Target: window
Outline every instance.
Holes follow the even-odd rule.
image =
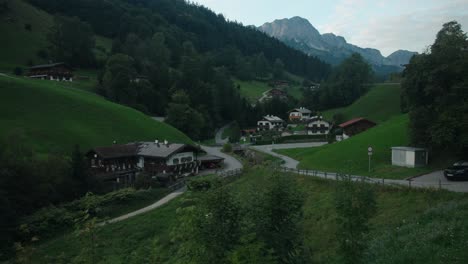
[[[177,165],[178,163],[179,165],[179,160],[180,159],[177,158],[173,159],[173,164]]]

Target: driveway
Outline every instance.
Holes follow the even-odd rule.
[[[314,142],[312,143],[297,143],[283,144],[265,145],[255,146],[251,146],[249,147],[253,149],[279,158],[283,160],[284,162],[283,167],[290,169],[296,169],[299,163],[299,161],[293,159],[287,156],[279,154],[273,151],[274,150],[280,149],[284,149],[305,148],[318,147],[328,144],[325,142]]]
[[[422,186],[426,185],[427,186],[439,186],[440,183],[440,187],[451,191],[460,192],[468,192],[468,181],[450,181],[445,178],[443,174],[443,171],[436,171],[431,173],[417,177],[411,179],[413,184],[421,185]]]

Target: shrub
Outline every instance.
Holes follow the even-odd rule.
[[[24,25],[25,30],[30,31],[32,31],[32,25],[28,23]]]
[[[222,151],[226,153],[231,153],[233,149],[231,144],[227,143],[223,146],[223,147]]]
[[[23,74],[23,69],[20,67],[15,67],[13,71],[14,74],[18,76],[24,75]]]
[[[197,192],[201,192],[205,191],[221,186],[221,179],[216,175],[211,175],[209,176],[199,177],[191,179],[188,183],[187,186],[188,190]]]

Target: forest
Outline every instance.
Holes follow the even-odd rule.
[[[233,78],[244,80],[287,80],[286,71],[311,81],[319,82],[325,79],[331,71],[331,66],[313,57],[308,56],[291,48],[255,29],[236,22],[228,21],[223,17],[202,6],[179,0],[127,1],[89,1],[81,0],[70,2],[52,0],[46,1],[28,0],[33,4],[56,16],[54,26],[48,38],[51,45],[51,52],[42,56],[53,61],[64,61],[75,67],[95,68],[100,72],[97,92],[116,102],[127,105],[151,115],[168,116],[168,122],[196,140],[211,138],[215,128],[235,119],[241,126],[254,126],[258,118],[267,113],[262,105],[253,106],[240,96],[239,89],[233,84]],[[94,35],[104,36],[113,40],[112,52],[106,60],[93,58],[92,51],[95,47]],[[192,125],[182,126],[184,120],[191,120]]]

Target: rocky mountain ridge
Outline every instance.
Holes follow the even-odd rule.
[[[332,64],[337,64],[354,53],[359,53],[373,66],[379,68],[392,68],[396,71],[402,69],[402,65],[407,64],[413,55],[418,53],[399,49],[387,57],[383,56],[379,50],[371,48],[362,48],[352,44],[348,43],[344,37],[329,33],[322,34],[306,19],[299,17],[295,17],[288,19],[282,19],[276,20],[270,23],[265,23],[257,29],[284,42],[288,45],[304,52],[310,55],[316,56],[325,61]]]

